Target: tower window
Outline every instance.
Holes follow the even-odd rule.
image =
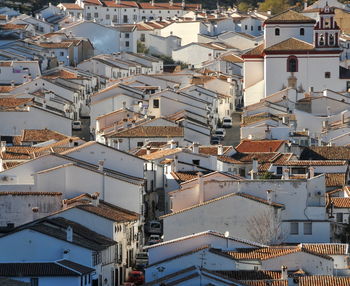
[[[294,56],[290,56],[289,58],[288,56],[287,63],[287,72],[297,72],[298,70],[298,61],[296,57]]]
[[[334,36],[331,34],[329,37],[329,44],[330,46],[334,46],[335,42],[334,40]]]
[[[304,28],[300,28],[300,35],[303,36],[305,35],[305,29]]]
[[[275,30],[275,36],[279,36],[280,34],[280,30],[281,29],[277,28]]]
[[[324,38],[323,34],[321,34],[319,40],[319,45],[322,46],[325,44]]]

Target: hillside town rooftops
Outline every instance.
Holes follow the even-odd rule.
[[[264,22],[265,26],[267,24],[315,24],[316,20],[313,19],[295,11],[291,10],[288,10],[281,13],[271,17],[270,18],[265,20]]]

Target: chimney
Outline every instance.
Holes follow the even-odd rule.
[[[169,3],[170,6],[173,6],[173,0],[170,0]]]
[[[122,104],[124,106],[122,107],[125,111],[126,109],[126,102],[124,100]]]
[[[186,9],[185,8],[186,5],[185,0],[182,0],[182,9]]]
[[[259,168],[258,160],[255,158],[253,158],[252,165],[252,171],[256,173],[258,172],[258,166]]]
[[[151,5],[154,6],[154,0],[151,0]]]
[[[62,201],[62,209],[66,209],[68,207],[67,200],[65,199],[63,200]]]
[[[91,194],[91,200],[92,198],[91,203],[91,204],[96,207],[99,205],[99,199],[100,193],[98,192],[94,192],[96,193]]]
[[[285,180],[289,180],[289,169],[287,168],[283,170],[283,179]]]
[[[273,14],[272,13],[271,10],[268,10],[267,13],[269,15]]]
[[[282,265],[281,270],[281,280],[288,280],[288,270],[287,266]]]
[[[14,85],[14,80],[11,80],[11,87],[14,88],[15,84]]]
[[[197,177],[198,175],[197,180],[198,193],[199,199],[199,204],[203,203],[204,201],[204,184],[202,176],[203,176],[203,173],[199,172],[197,174]]]
[[[309,178],[313,178],[315,174],[314,173],[314,167],[310,166],[312,167],[309,167]]]
[[[217,155],[220,155],[218,156],[223,155],[224,151],[223,148],[223,144],[222,146],[221,144],[217,146]]]
[[[272,202],[272,190],[268,190],[266,191],[267,199],[268,202],[271,206]]]
[[[177,172],[178,170],[178,158],[175,154],[173,162],[173,169],[172,167],[173,171],[173,172]]]
[[[168,144],[170,145],[170,149],[175,149],[176,147],[176,143],[172,138],[169,142],[168,140]]]
[[[307,9],[308,5],[307,0],[304,0],[304,9]]]
[[[192,147],[192,152],[198,154],[199,152],[199,148],[200,144],[197,142],[193,142]]]
[[[6,151],[6,141],[0,141],[0,154]]]
[[[99,160],[98,163],[98,171],[103,172],[104,168],[104,160]]]
[[[70,242],[74,241],[73,240],[73,228],[70,226],[68,226],[66,230],[66,240]]]
[[[38,207],[34,207],[32,208],[33,216],[33,221],[39,219],[39,208]]]
[[[151,154],[151,146],[147,146],[146,151],[147,156],[148,155]]]
[[[348,111],[344,111],[342,112],[341,113],[341,123],[344,124],[345,124],[345,113]]]

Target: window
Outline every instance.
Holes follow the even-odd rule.
[[[333,34],[329,35],[329,45],[332,46],[335,44],[334,36],[332,35]]]
[[[349,91],[350,91],[350,81],[347,81],[346,84],[346,90]]]
[[[142,142],[137,142],[137,146],[138,148],[142,147],[144,143],[141,141]]]
[[[142,33],[140,37],[140,41],[143,42],[145,42],[145,34]]]
[[[280,34],[280,30],[281,29],[277,28],[275,30],[275,36],[279,36]]]
[[[129,33],[125,33],[125,38],[129,38],[130,37]]]
[[[246,26],[245,24],[245,30],[249,29],[248,28],[247,24]]]
[[[30,281],[30,285],[33,286],[38,286],[39,284],[39,278],[31,278]]]
[[[110,19],[110,15],[108,14],[106,14],[106,20],[109,20]]]
[[[113,15],[113,17],[112,21],[116,23],[117,21],[118,23],[118,20],[117,15]]]
[[[297,72],[298,70],[298,61],[296,57],[294,56],[289,56],[287,60],[287,72]]]
[[[276,172],[278,175],[282,175],[282,167],[277,167]]]
[[[154,99],[153,102],[153,108],[159,108],[159,99]]]
[[[300,35],[303,36],[305,35],[305,29],[304,28],[300,28]]]
[[[298,226],[298,222],[291,222],[290,225],[290,234],[293,235],[298,235],[299,233]]]
[[[125,44],[126,47],[129,47],[129,41],[126,41]]]
[[[98,18],[98,13],[94,13],[94,18]]]
[[[331,77],[331,73],[329,72],[325,72],[325,78],[330,78]]]
[[[245,177],[246,175],[245,168],[240,168],[239,170],[239,174],[241,177]]]
[[[91,13],[87,13],[87,20],[90,20],[91,18]]]
[[[308,222],[304,223],[304,235],[312,235],[312,224],[311,222]]]
[[[342,223],[343,221],[343,213],[337,213],[336,216],[336,222],[338,222]]]
[[[60,55],[61,57],[64,56],[64,52],[60,52]]]
[[[261,26],[259,24],[258,29],[258,31],[261,31]]]
[[[133,15],[133,20],[136,21],[137,21],[138,18],[136,14]]]
[[[200,160],[192,160],[193,165],[199,166],[200,164]]]
[[[126,15],[123,16],[123,21],[124,23],[128,23],[128,16]]]
[[[253,31],[253,26],[251,26],[251,31]]]

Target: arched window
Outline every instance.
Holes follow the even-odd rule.
[[[334,37],[331,33],[329,36],[329,44],[330,46],[334,46],[335,43],[334,38]]]
[[[279,28],[275,28],[275,35],[278,36],[280,35],[280,29]]]
[[[297,57],[293,56],[289,56],[287,60],[287,72],[297,72],[298,70],[298,61]]]
[[[304,28],[300,28],[300,35],[303,36],[305,35],[305,31]]]
[[[324,38],[323,34],[321,34],[319,40],[319,45],[322,46],[325,44]]]

